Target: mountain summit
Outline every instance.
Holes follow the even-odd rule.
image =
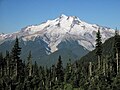
[[[28,50],[32,50],[33,55],[38,58],[49,56],[52,57],[51,55],[53,55],[54,56],[57,52],[57,55],[61,55],[62,52],[67,53],[67,55],[72,56],[72,54],[74,58],[83,56],[85,54],[89,51],[92,51],[95,47],[96,32],[97,32],[99,28],[102,36],[102,40],[103,42],[107,39],[114,35],[114,30],[106,27],[100,26],[96,24],[90,24],[83,21],[78,18],[79,17],[73,16],[67,16],[63,14],[57,18],[53,20],[49,20],[46,22],[42,23],[38,25],[33,25],[23,28],[19,31],[11,34],[0,34],[0,50],[10,49],[11,48],[5,48],[3,49],[3,44],[13,43],[12,42],[16,36],[20,38],[22,45],[23,51],[25,50],[24,55],[25,55],[30,51]],[[37,52],[38,56],[36,56],[36,54]]]

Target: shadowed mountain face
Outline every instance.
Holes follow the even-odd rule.
[[[12,46],[13,46],[16,35],[19,38],[20,46],[22,49],[21,57],[24,61],[27,58],[29,51],[32,51],[33,61],[37,61],[38,63],[42,65],[46,65],[50,66],[55,63],[59,56],[60,55],[61,55],[63,60],[62,60],[65,65],[70,58],[73,61],[77,59],[78,59],[86,54],[90,51],[92,51],[95,47],[96,32],[97,32],[99,28],[102,36],[102,40],[103,42],[109,38],[114,35],[114,30],[109,28],[104,27],[94,24],[89,24],[85,22],[74,16],[69,16],[61,15],[61,16],[53,20],[49,20],[46,22],[39,25],[33,25],[23,28],[18,32],[17,32],[10,34],[0,34],[0,51],[4,52],[7,50],[11,50]]]
[[[50,54],[48,53],[50,53],[48,45],[44,42],[38,38],[39,39],[37,39],[34,41],[29,41],[25,42],[21,39],[19,39],[20,45],[21,48],[22,46],[21,58],[24,60],[26,60],[28,55],[29,51],[32,51],[32,57],[33,61],[37,61],[40,65],[47,66],[45,65],[50,66],[55,63],[56,63],[57,60],[60,54],[62,56],[62,60],[64,65],[66,65],[66,64],[69,60],[70,58],[73,63],[76,59],[77,59],[81,57],[87,53],[90,52],[83,47],[84,46],[79,45],[77,41],[65,41],[64,43],[64,41],[59,44],[58,46],[58,50]],[[12,41],[7,41],[1,44],[0,46],[0,50],[4,52],[7,50],[11,51],[12,47],[13,46],[15,41],[14,40]],[[46,47],[46,48],[44,47],[45,45]]]

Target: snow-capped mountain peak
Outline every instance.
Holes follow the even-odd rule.
[[[61,14],[59,18],[66,18],[69,17],[64,14]]]
[[[31,40],[33,41],[37,38],[38,38],[47,44],[47,50],[50,51],[51,54],[59,49],[58,46],[60,43],[67,40],[68,41],[74,40],[74,41],[78,42],[78,44],[82,46],[86,49],[91,51],[92,50],[94,49],[95,45],[96,33],[98,30],[99,27],[102,35],[102,40],[103,42],[107,39],[114,35],[114,30],[109,28],[103,27],[96,24],[90,24],[83,21],[78,18],[79,17],[73,16],[67,16],[63,14],[57,18],[53,20],[49,20],[46,22],[38,25],[34,25],[28,26],[24,28],[23,28],[18,32],[10,34],[0,34],[0,42],[2,42],[2,43],[7,40],[15,39],[16,35],[17,36],[21,38],[26,42]],[[45,47],[46,49],[46,46]],[[48,49],[49,47],[49,50]]]

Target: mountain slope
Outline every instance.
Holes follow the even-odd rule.
[[[71,59],[74,60],[81,57],[86,54],[90,51],[92,51],[95,47],[96,32],[97,32],[99,28],[102,35],[102,40],[103,42],[109,38],[114,35],[114,30],[106,27],[101,26],[94,24],[90,24],[85,22],[74,16],[70,16],[62,15],[61,16],[53,20],[48,20],[47,22],[37,25],[33,25],[23,28],[19,31],[11,34],[0,34],[0,51],[10,50],[17,35],[19,38],[22,49],[22,55],[21,55],[23,59],[26,59],[26,57],[29,51],[31,50],[33,55],[33,60],[38,60],[39,63],[45,65],[43,64],[47,64],[43,62],[50,60],[51,58],[53,61],[57,61],[56,60],[59,55],[63,56],[64,60],[62,61],[65,61],[69,59],[69,58],[73,58]],[[6,45],[6,49],[5,47]]]
[[[103,51],[103,54],[101,54],[105,57],[106,56],[114,55],[113,50],[114,52],[114,37],[113,37],[109,38],[109,39],[105,41],[105,44],[104,42],[102,46],[103,50],[102,48]],[[96,50],[96,49],[92,51],[87,54],[80,59],[79,62],[84,62],[95,61],[93,62],[97,61]]]

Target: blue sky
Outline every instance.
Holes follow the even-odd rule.
[[[100,25],[105,26],[112,28],[114,28],[118,27],[119,30],[120,28],[120,0],[0,0],[0,33],[4,32],[5,33],[10,33],[15,32],[28,25],[37,24],[44,22],[49,19],[54,19],[62,14],[79,17],[80,19],[89,23],[95,23]]]

